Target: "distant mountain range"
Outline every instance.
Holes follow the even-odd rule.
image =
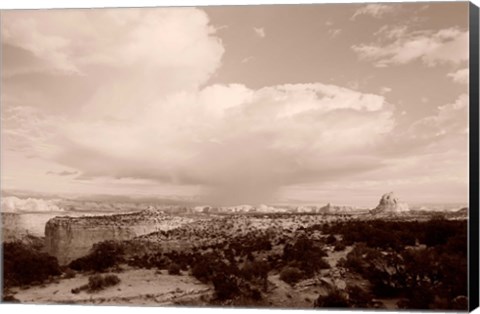
[[[399,201],[397,197],[392,192],[384,194],[380,200],[378,206],[372,209],[346,205],[339,205],[328,203],[326,205],[318,204],[284,204],[280,205],[258,204],[260,205],[249,204],[226,206],[218,206],[206,204],[202,198],[198,196],[180,196],[174,195],[162,196],[146,195],[148,196],[106,195],[102,194],[94,195],[62,195],[13,190],[1,190],[2,204],[6,206],[6,201],[9,201],[9,211],[16,211],[10,206],[12,197],[17,198],[14,203],[21,203],[17,199],[35,199],[39,200],[52,201],[61,208],[66,210],[77,209],[87,212],[90,207],[94,210],[102,209],[110,211],[122,210],[126,208],[136,209],[157,208],[165,206],[181,207],[189,210],[193,212],[228,212],[232,213],[236,212],[283,213],[287,212],[335,214],[360,213],[371,212],[369,213],[392,212],[419,211],[450,212],[455,212],[461,209],[466,211],[466,204],[462,203],[453,203],[445,204],[425,203],[409,205]]]

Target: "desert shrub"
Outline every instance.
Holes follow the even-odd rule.
[[[318,246],[315,242],[305,236],[300,236],[293,244],[288,244],[284,247],[282,259],[289,265],[293,265],[303,271],[306,276],[311,276],[316,271],[320,269],[325,269],[330,267],[329,264],[322,258],[327,256],[327,255],[322,248]]]
[[[351,307],[360,308],[369,308],[373,306],[374,304],[373,300],[373,296],[372,294],[357,286],[351,286],[346,289],[346,291],[348,294],[348,300]]]
[[[395,253],[391,253],[381,252],[377,249],[372,248],[362,243],[358,243],[347,256],[346,260],[342,260],[340,265],[348,269],[361,275],[372,284],[372,290],[375,295],[379,297],[391,297],[402,291],[405,287],[405,266],[402,258]]]
[[[413,309],[439,309],[458,310],[459,304],[455,300],[456,298],[467,295],[468,279],[468,271],[467,256],[457,252],[455,248],[448,249],[451,245],[447,244],[429,248],[425,250],[415,251],[406,250],[402,255],[405,262],[406,285],[408,288],[405,292],[406,299],[401,304],[402,308]]]
[[[346,245],[342,242],[336,242],[334,246],[334,251],[342,251],[346,249]]]
[[[327,244],[334,244],[336,241],[336,239],[334,235],[330,234],[326,239],[327,240],[325,240]]]
[[[316,261],[316,263],[315,268],[318,269],[326,269],[330,268],[330,264],[323,258],[322,258]]]
[[[152,254],[133,255],[127,262],[129,266],[149,269],[154,268],[163,269],[171,264],[171,259],[165,256],[160,252]]]
[[[64,272],[64,278],[68,279],[73,278],[76,276],[76,272],[73,270],[69,268],[67,268]]]
[[[428,246],[435,246],[439,245],[446,244],[449,238],[454,235],[455,231],[451,226],[451,225],[448,221],[440,217],[436,217],[426,223],[425,224],[425,232],[424,243]]]
[[[88,292],[96,292],[112,286],[116,285],[120,283],[120,279],[117,275],[111,274],[103,276],[100,274],[96,274],[91,276],[88,278],[88,282],[87,284],[77,288],[72,289],[71,292],[75,294],[79,293],[81,291],[85,290]]]
[[[120,278],[117,276],[113,274],[109,274],[111,275],[106,275],[104,278],[104,286],[107,287],[117,285],[119,282],[120,284]]]
[[[117,285],[120,281],[120,278],[117,276],[112,274],[110,275],[103,276],[99,274],[96,274],[89,277],[89,280],[87,285],[87,289],[89,292],[93,292],[101,290],[111,286]]]
[[[413,246],[418,241],[429,246],[436,246],[445,244],[453,237],[458,235],[462,236],[467,234],[465,221],[452,221],[439,216],[427,221],[420,222],[416,221],[387,221],[379,219],[368,221],[361,221],[339,222],[324,226],[324,233],[337,234],[342,235],[344,244],[348,245],[352,245],[357,242],[364,242],[369,246],[373,248],[400,250],[407,246]],[[460,247],[464,251],[466,246]]]
[[[94,245],[91,251],[88,255],[72,261],[69,265],[70,268],[79,271],[93,270],[95,271],[102,272],[109,268],[114,266],[123,260],[123,256],[124,252],[123,247],[119,244],[113,241],[104,241],[106,242],[101,242]]]
[[[249,280],[253,278],[258,278],[262,279],[267,277],[269,269],[268,263],[261,261],[247,261],[242,268],[240,272],[241,276],[245,279]]]
[[[314,307],[319,308],[346,308],[350,306],[346,294],[338,290],[332,290],[328,295],[324,296],[320,295],[314,302]]]
[[[5,287],[37,283],[41,283],[51,276],[56,276],[61,274],[57,259],[54,257],[31,248],[19,242],[8,242],[3,244],[3,273],[4,283]]]
[[[446,251],[452,254],[457,254],[461,256],[467,256],[468,252],[468,244],[467,233],[465,229],[465,232],[459,232],[455,235],[449,238],[444,248],[445,250]]]
[[[467,248],[467,223],[464,221],[453,221],[447,220],[441,217],[433,217],[432,219],[424,223],[423,230],[424,234],[420,241],[430,247],[445,245],[445,244],[455,251],[466,254]]]
[[[194,262],[196,263],[192,266],[191,271],[192,276],[193,276],[203,283],[208,282],[212,274],[212,270],[209,263],[205,260],[204,259],[200,259]]]
[[[406,298],[398,302],[397,306],[402,309],[428,309],[432,306],[435,299],[435,293],[432,289],[432,285],[425,283],[421,283],[417,286],[413,287],[412,286],[406,294]],[[445,306],[441,306],[440,308],[445,308]],[[435,308],[438,310],[439,308]]]
[[[100,274],[97,274],[93,275],[88,278],[88,290],[91,291],[96,291],[101,290],[104,286],[104,279]]]
[[[249,297],[252,298],[252,299],[257,301],[262,299],[262,295],[259,289],[255,288],[253,288],[248,292],[250,292]]]
[[[365,244],[357,243],[354,248],[339,265],[347,268],[361,275],[371,283],[372,292],[375,297],[390,297],[401,296],[405,298],[399,303],[399,308],[412,309],[445,309],[452,310],[462,306],[454,299],[467,295],[468,279],[468,268],[467,257],[465,249],[467,245],[466,226],[465,222],[448,221],[439,219],[424,223],[425,230],[417,230],[415,236],[419,236],[420,241],[428,244],[427,249],[415,248],[404,248],[395,252],[390,250],[382,251],[377,248],[373,248]],[[450,237],[442,236],[438,239],[429,238],[441,230],[445,231]]]
[[[173,275],[180,275],[180,271],[181,269],[179,265],[172,263],[171,263],[168,268],[168,274]]]
[[[212,281],[215,290],[215,294],[218,300],[225,300],[230,299],[234,297],[239,294],[239,289],[236,278],[233,276],[220,273],[213,276]]]
[[[291,285],[295,284],[303,278],[304,274],[300,269],[293,267],[286,267],[281,271],[280,275],[280,279],[287,283]]]
[[[380,253],[375,250],[370,248],[363,244],[356,244],[350,253],[347,254],[346,259],[342,259],[339,261],[339,265],[359,274],[364,274],[365,269],[368,267],[368,262],[366,259],[369,255],[374,257],[378,257]]]
[[[4,302],[11,303],[15,303],[20,302],[19,300],[15,298],[15,296],[11,294],[6,294],[8,295],[3,295],[1,301]]]

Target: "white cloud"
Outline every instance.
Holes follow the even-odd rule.
[[[367,4],[356,10],[354,14],[352,15],[351,20],[355,20],[358,17],[362,15],[367,15],[376,18],[380,18],[387,14],[394,12],[397,8],[398,7],[394,4]]]
[[[330,29],[328,32],[330,36],[330,37],[334,38],[338,36],[342,31],[342,29]]]
[[[386,37],[379,39],[378,43],[354,45],[352,48],[362,59],[373,61],[377,67],[384,67],[394,65],[405,64],[416,60],[420,60],[424,63],[429,66],[447,62],[456,64],[468,60],[468,31],[464,31],[454,28],[443,29],[436,32],[430,31],[423,31],[407,32],[402,28],[394,30],[384,30],[380,32]]]
[[[260,27],[258,28],[254,27],[253,29],[256,35],[261,38],[265,38],[266,37],[266,33],[264,28]]]
[[[2,17],[2,35],[4,44],[24,49],[48,65],[47,70],[71,74],[86,74],[89,66],[120,67],[124,69],[134,69],[146,72],[167,72],[164,76],[176,77],[178,70],[183,69],[189,74],[183,74],[183,79],[192,84],[201,84],[219,67],[221,57],[224,51],[219,39],[214,36],[215,29],[209,25],[208,17],[203,11],[191,8],[160,8],[147,10],[133,9],[109,9],[90,12],[86,10],[21,11],[3,12]],[[171,69],[176,70],[173,75]]]
[[[30,18],[23,18],[16,20],[9,12],[2,15],[2,36],[4,43],[13,44],[30,52],[38,58],[45,61],[50,69],[79,74],[80,71],[71,59],[68,53],[69,46],[71,45],[71,41],[61,36],[52,34],[47,35],[37,26],[37,20]],[[19,15],[23,13],[17,13],[13,15]]]
[[[394,39],[399,38],[403,36],[407,33],[408,27],[405,25],[396,25],[392,26],[388,25],[383,25],[378,31],[374,33],[374,36],[378,37],[382,37],[386,39]]]
[[[459,151],[464,152],[467,144],[468,138],[465,134],[468,133],[468,102],[469,104],[468,94],[462,94],[452,103],[440,106],[439,106],[436,114],[423,118],[412,124],[409,130],[410,137],[430,141],[429,145],[438,145],[440,139],[447,140],[449,149],[457,147]],[[440,138],[436,140],[435,138]]]
[[[56,204],[54,200],[48,200],[32,198],[22,199],[18,198],[14,196],[10,196],[6,197],[2,197],[1,204],[2,212],[59,212],[64,210]]]
[[[448,77],[452,78],[453,81],[460,84],[468,84],[469,80],[469,69],[467,68],[463,68],[465,69],[460,69],[454,72],[448,74]]]
[[[66,122],[60,117],[51,117],[40,113],[35,108],[24,106],[3,106],[1,119],[2,131],[2,151],[6,146],[11,150],[25,153],[31,155],[41,155],[49,158],[55,149],[55,145],[48,144],[57,130],[58,124]]]
[[[120,123],[115,120],[95,119],[81,115],[67,123],[56,123],[56,135],[45,141],[49,145],[54,145],[57,152],[52,159],[72,169],[77,169],[86,177],[141,178],[176,184],[199,185],[221,190],[220,194],[255,199],[256,194],[274,193],[278,187],[305,180],[319,180],[335,174],[361,172],[378,166],[380,161],[369,153],[381,139],[394,125],[391,106],[387,104],[382,96],[358,92],[342,87],[317,83],[274,86],[253,90],[241,85],[211,85],[199,91],[173,93],[161,100],[144,106],[131,115],[129,121]],[[264,186],[264,190],[259,189],[258,185]]]
[[[45,66],[9,70],[12,76],[31,71],[50,71],[81,78],[94,86],[76,106],[74,113],[43,111],[46,100],[27,90],[21,94],[11,89],[2,96],[2,145],[2,151],[14,151],[9,160],[15,160],[17,155],[37,157],[34,162],[21,160],[17,165],[27,164],[21,172],[24,181],[35,187],[47,177],[57,184],[54,188],[75,186],[70,175],[46,175],[49,170],[58,174],[65,169],[72,173],[78,171],[84,189],[90,192],[98,185],[115,191],[124,182],[144,182],[144,186],[167,187],[176,194],[178,187],[207,187],[226,199],[247,202],[275,193],[279,187],[316,182],[339,182],[371,173],[393,162],[384,150],[396,150],[405,155],[420,146],[418,152],[438,139],[459,145],[451,139],[465,134],[465,114],[464,97],[451,105],[439,107],[438,114],[416,122],[397,144],[393,106],[387,103],[383,95],[391,91],[388,87],[381,88],[378,95],[359,92],[354,81],[349,88],[318,83],[281,85],[252,89],[240,84],[220,85],[204,85],[221,64],[224,48],[205,14],[201,10],[185,8],[169,10],[103,10],[85,14],[81,11],[62,11],[52,14],[10,12],[4,15],[2,33],[5,44],[28,51]],[[379,33],[380,40],[369,48],[360,45],[357,52],[381,66],[405,63],[418,59],[428,64],[458,60],[454,53],[465,33],[452,28],[438,32],[409,32],[403,28],[386,28]],[[406,54],[403,49],[424,41],[419,52]],[[258,37],[266,36],[264,28],[253,29]],[[9,176],[18,177],[17,168],[12,167]],[[381,172],[377,178],[396,174]],[[40,173],[32,180],[32,168]],[[418,168],[418,164],[412,166],[410,174]]]

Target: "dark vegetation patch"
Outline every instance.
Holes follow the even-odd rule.
[[[174,263],[171,263],[169,267],[168,268],[168,274],[173,275],[180,275],[181,268],[180,267],[180,266]]]
[[[327,261],[324,259],[327,255],[323,248],[305,235],[301,235],[293,244],[286,244],[283,251],[282,259],[285,264],[300,269],[304,274],[303,278],[308,278],[321,269],[326,269],[330,267]]]
[[[124,249],[121,243],[113,241],[106,241],[95,244],[88,255],[80,258],[73,261],[68,265],[71,269],[79,271],[87,271],[91,270],[93,271],[102,272],[124,261]]]
[[[61,271],[56,258],[49,255],[38,250],[34,247],[26,245],[20,242],[5,242],[3,245],[3,280],[4,288],[27,285],[40,284],[54,276],[60,275]]]
[[[78,288],[72,289],[72,293],[76,294],[82,291],[86,291],[92,293],[100,291],[109,287],[114,286],[120,283],[120,278],[113,274],[104,275],[96,274],[89,277],[88,283]]]
[[[304,277],[304,273],[299,269],[294,267],[286,266],[280,273],[280,279],[293,286],[295,284],[299,281]]]
[[[351,229],[350,234],[346,229],[346,225],[341,224],[331,225],[328,230],[342,235],[345,242],[349,245],[354,244],[353,250],[348,254],[346,259],[340,261],[339,266],[344,267],[353,273],[359,274],[370,282],[372,286],[371,292],[377,298],[402,298],[398,305],[402,309],[432,309],[467,310],[459,300],[467,296],[468,279],[467,256],[467,224],[463,221],[451,221],[439,218],[423,222],[377,221],[363,221],[351,222]]]

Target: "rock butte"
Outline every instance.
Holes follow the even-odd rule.
[[[389,192],[389,193],[384,194],[381,198],[377,207],[371,210],[372,215],[373,214],[393,214],[407,212],[409,211],[409,207],[408,204],[402,202],[397,198],[393,192]]]

